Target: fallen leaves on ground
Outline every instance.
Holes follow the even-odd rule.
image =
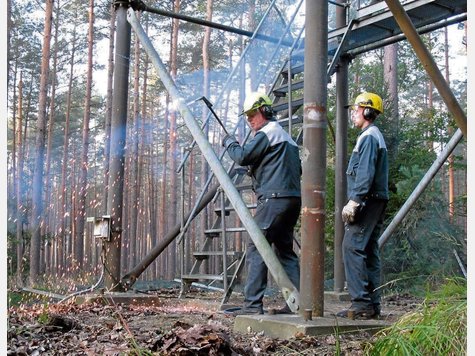
[[[233,331],[234,317],[217,312],[217,308],[210,308],[209,304],[167,297],[162,300],[159,306],[121,305],[110,305],[98,303],[86,303],[78,306],[73,302],[63,304],[35,305],[8,308],[8,355],[176,355],[332,355],[338,352],[342,355],[362,355],[364,346],[371,336],[363,332],[355,334],[325,335],[317,337],[297,335],[289,340],[274,339],[260,333],[240,334]]]

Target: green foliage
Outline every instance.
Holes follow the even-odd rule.
[[[414,294],[422,291],[413,288],[421,285],[423,280],[429,276],[438,279],[459,273],[459,268],[453,253],[454,250],[463,250],[461,243],[457,237],[465,235],[463,231],[449,221],[448,210],[448,202],[441,188],[440,181],[437,177],[429,185],[410,210],[383,249],[383,274],[385,282],[399,279],[398,283],[390,284],[390,288],[396,288],[395,292],[410,289]],[[444,127],[447,123],[444,115],[431,110],[420,110],[420,114],[423,119],[411,123],[407,120],[402,120],[399,138],[397,155],[395,161],[390,163],[390,200],[388,205],[386,222],[390,221],[416,187],[436,157],[434,147],[448,140],[447,134]]]
[[[49,320],[49,315],[46,309],[43,312],[38,315],[38,322],[41,324],[47,324]]]
[[[425,301],[420,310],[406,315],[390,327],[383,330],[375,335],[376,340],[366,350],[366,355],[462,355],[466,353],[467,333],[467,311],[466,280],[458,278],[448,279],[436,293],[429,292]]]
[[[459,228],[450,223],[447,215],[448,205],[442,198],[436,183],[432,185],[423,193],[391,237],[384,246],[382,251],[383,265],[383,276],[384,282],[400,279],[398,283],[389,285],[385,290],[395,289],[391,292],[399,292],[403,290],[409,290],[413,293],[417,294],[421,292],[420,287],[427,276],[439,280],[447,276],[459,274],[459,267],[452,250],[461,250],[461,244],[457,237],[463,235]],[[394,200],[403,200],[412,191],[412,187],[421,171],[417,171],[417,166],[411,169],[404,168],[403,174],[408,174],[407,179],[398,182],[398,194]]]
[[[424,175],[426,170],[420,168],[417,164],[410,167],[402,166],[398,169],[401,175],[401,180],[396,183],[395,184],[398,194],[408,197]]]
[[[24,295],[21,293],[14,291],[9,291],[8,290],[7,295],[8,308],[15,306],[18,306],[24,303]]]
[[[50,300],[48,297],[33,293],[26,292],[19,290],[8,289],[7,294],[7,304],[8,308],[15,307],[19,307],[23,305],[39,305],[48,306]],[[44,320],[44,316],[40,316],[40,320]]]

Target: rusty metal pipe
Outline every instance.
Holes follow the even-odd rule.
[[[323,316],[324,289],[324,258],[325,248],[324,243],[325,209],[326,151],[326,139],[327,117],[326,113],[327,93],[327,72],[321,68],[327,68],[328,48],[328,4],[327,0],[306,1],[306,34],[304,60],[305,71],[304,90],[303,154],[302,161],[303,174],[302,179],[302,237],[300,286],[301,300],[301,315],[303,316],[305,310],[311,309],[314,316],[319,317]]]
[[[109,215],[111,215],[111,234],[110,241],[103,241],[105,252],[105,259],[104,263],[105,271],[104,282],[107,289],[111,291],[120,291],[120,271],[122,226],[124,171],[128,97],[128,80],[130,61],[131,28],[126,18],[127,14],[127,7],[119,6],[116,11],[117,28],[114,77],[114,86],[112,104],[109,173],[109,188],[107,204],[107,210]]]
[[[341,293],[344,288],[345,276],[342,253],[342,243],[344,235],[344,224],[341,217],[341,211],[347,200],[346,179],[347,152],[348,111],[344,107],[348,101],[348,71],[349,61],[347,57],[343,56],[340,59],[336,72],[336,124],[335,163],[335,208],[334,227],[335,231],[334,236],[334,292]],[[342,27],[346,25],[346,8],[337,8],[336,13],[337,27]],[[338,0],[343,4],[343,0]]]

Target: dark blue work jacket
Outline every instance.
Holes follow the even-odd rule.
[[[258,199],[286,197],[301,197],[301,190],[300,179],[301,175],[301,162],[299,156],[298,146],[284,129],[276,121],[269,121],[266,125],[256,132],[255,136],[247,143],[242,148],[237,141],[232,143],[227,148],[228,155],[238,164],[242,166],[249,166],[251,176],[253,184],[254,191]]]
[[[388,187],[388,169],[387,148],[383,136],[378,128],[373,123],[364,129],[359,135],[348,164],[347,175],[347,191],[348,199],[361,203],[370,198],[385,200],[389,200]]]

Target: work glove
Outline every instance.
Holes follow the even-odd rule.
[[[226,148],[227,149],[231,144],[235,142],[237,143],[237,141],[235,137],[231,135],[227,134],[228,135],[225,135],[222,142],[222,146]]]
[[[342,212],[342,218],[343,222],[348,223],[353,223],[355,220],[355,218],[360,206],[360,204],[352,200],[349,200],[347,204],[343,207]]]

